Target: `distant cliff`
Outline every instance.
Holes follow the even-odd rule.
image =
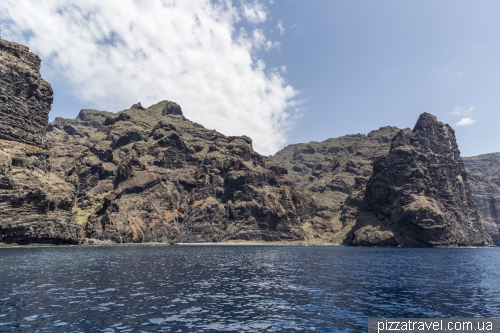
[[[500,153],[493,153],[470,157],[463,158],[469,177],[469,182],[471,186],[474,201],[479,213],[484,220],[487,231],[492,238],[495,245],[500,246]]]
[[[50,172],[51,168],[45,143],[45,133],[48,121],[48,115],[53,98],[52,87],[40,77],[40,58],[29,51],[27,47],[0,39],[0,212],[0,242],[13,243],[36,243],[77,244],[82,240],[80,228],[74,223],[71,212],[75,195],[74,187]]]
[[[287,169],[254,152],[251,138],[244,136],[228,137],[186,119],[179,105],[168,101],[162,101],[145,109],[140,103],[116,114],[93,110],[82,110],[75,120],[59,118],[49,125],[47,134],[51,150],[51,161],[57,174],[73,184],[77,190],[77,199],[73,210],[79,223],[85,227],[86,237],[117,242],[209,242],[239,239],[272,241],[281,240],[302,240],[306,237],[302,227],[315,213],[314,201],[307,195],[295,189],[286,176]]]

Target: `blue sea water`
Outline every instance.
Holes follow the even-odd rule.
[[[118,246],[110,247],[0,248],[0,332],[299,332],[366,332],[368,317],[500,317],[500,248],[419,249],[413,248],[378,248],[311,246]]]

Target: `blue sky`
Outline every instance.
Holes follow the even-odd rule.
[[[42,75],[53,85],[55,96],[51,119],[57,116],[74,118],[83,107],[119,111],[141,100],[144,106],[166,99],[179,102],[188,118],[228,135],[245,134],[252,137],[257,151],[269,155],[289,143],[317,141],[352,133],[365,133],[383,126],[413,127],[420,113],[428,112],[454,127],[462,155],[467,156],[500,151],[500,60],[500,1],[355,1],[314,0],[232,1],[185,0],[181,1],[90,1],[85,2],[56,0],[43,2],[5,0],[0,5],[0,22],[3,38],[26,44],[42,58]]]

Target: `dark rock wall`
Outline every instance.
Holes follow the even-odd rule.
[[[469,177],[469,182],[471,187],[473,199],[475,203],[479,213],[484,220],[487,231],[492,238],[495,245],[500,245],[500,153],[492,153],[471,157],[465,157],[463,158]]]
[[[38,56],[30,52],[26,46],[0,39],[0,138],[18,141],[41,147],[45,136],[45,131],[48,121],[48,115],[53,99],[53,93],[50,84],[41,78],[40,71],[41,61]]]
[[[40,59],[24,46],[0,39],[0,213],[0,242],[26,244],[33,243],[76,244],[81,241],[81,229],[72,218],[72,208],[75,196],[74,187],[50,172],[49,153],[44,144],[48,113],[52,102],[52,87],[40,77]]]
[[[373,165],[373,174],[366,187],[364,202],[362,208],[358,213],[356,225],[349,241],[352,245],[390,245],[413,246],[463,246],[491,244],[491,239],[487,234],[484,226],[473,202],[467,174],[457,146],[453,128],[440,122],[432,115],[425,113],[420,116],[413,131],[406,130],[400,131],[392,140],[391,149],[388,155],[378,158]]]
[[[57,118],[48,128],[47,134],[51,148],[51,160],[56,173],[73,184],[77,190],[77,198],[74,210],[78,221],[85,225],[87,237],[118,242],[205,242],[237,239],[250,240],[302,240],[305,236],[302,226],[314,213],[315,207],[312,198],[294,189],[287,177],[287,169],[252,151],[252,139],[245,136],[228,137],[183,118],[181,107],[172,102],[164,101],[145,109],[139,103],[117,114],[92,110],[82,110],[76,120]]]

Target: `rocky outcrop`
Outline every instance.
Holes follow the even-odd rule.
[[[463,158],[469,177],[469,181],[472,192],[472,196],[480,216],[484,219],[486,230],[491,237],[495,245],[500,245],[500,153],[493,153],[470,157]]]
[[[73,210],[78,221],[84,226],[87,238],[122,242],[206,242],[238,239],[251,240],[300,240],[306,237],[302,227],[315,213],[315,205],[310,197],[294,189],[286,175],[287,169],[252,151],[252,139],[245,136],[228,137],[183,118],[181,107],[174,102],[164,101],[145,108],[139,103],[117,114],[93,110],[82,110],[75,120],[57,118],[49,125],[47,135],[51,149],[51,160],[55,173],[74,185],[78,195]]]
[[[0,39],[0,212],[0,242],[25,244],[30,243],[74,244],[81,242],[80,227],[74,223],[71,212],[75,195],[74,187],[50,172],[49,153],[45,146],[45,132],[53,96],[51,86],[41,78],[39,71],[40,67],[40,58],[29,51],[27,47]]]
[[[26,46],[0,39],[0,139],[13,140],[37,146],[42,148],[50,109],[53,99],[53,92],[50,84],[41,78],[40,71],[41,61],[38,56],[30,52]]]
[[[312,220],[310,225],[305,226],[310,238],[320,238],[333,243],[342,243],[354,226],[358,209],[363,201],[366,183],[372,174],[372,164],[376,157],[389,153],[391,139],[400,129],[396,127],[387,126],[371,132],[367,135],[358,134],[329,139],[322,142],[310,142],[306,144],[294,144],[286,147],[270,158],[288,168],[289,175],[296,187],[312,196],[316,204],[317,216]]]
[[[376,160],[373,165],[373,174],[367,184],[363,204],[357,215],[356,224],[347,242],[352,245],[433,246],[466,246],[491,244],[491,239],[487,234],[483,223],[477,211],[473,201],[466,171],[457,146],[453,129],[448,125],[441,123],[432,115],[425,113],[419,117],[413,131],[402,130],[392,139],[390,152]]]

